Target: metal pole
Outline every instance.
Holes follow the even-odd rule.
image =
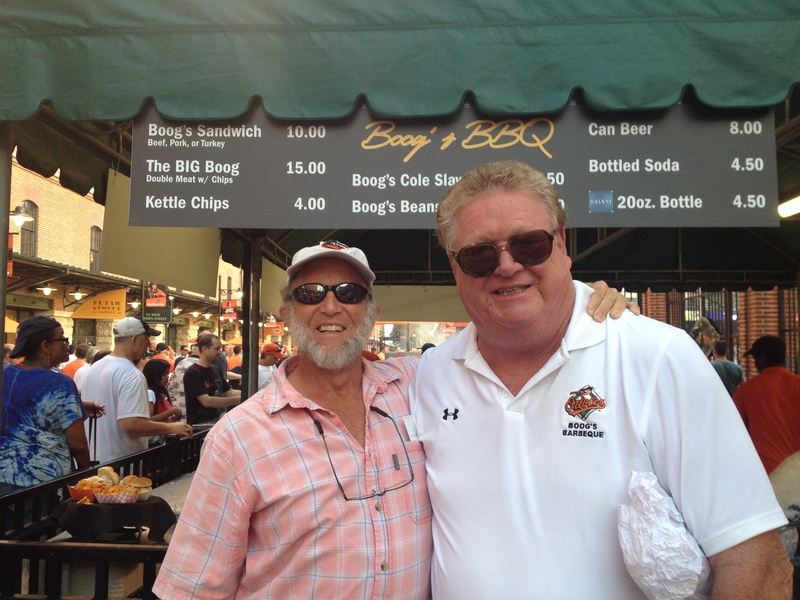
[[[259,331],[258,322],[260,317],[262,264],[261,250],[262,238],[257,235],[250,235],[248,243],[248,252],[245,257],[243,267],[244,277],[247,284],[246,296],[244,298],[244,309],[243,346],[246,350],[243,365],[243,379],[242,392],[243,398],[250,397],[258,390]]]
[[[4,202],[0,202],[0,213],[0,229],[4,234],[0,250],[0,263],[5,268],[9,258],[8,249],[9,218],[11,199],[11,182],[13,145],[12,138],[12,123],[0,123],[0,198],[4,198]],[[7,270],[3,267],[0,276],[0,312],[4,318],[0,324],[0,337],[5,344],[5,324],[7,281]],[[0,400],[2,397],[2,377],[0,377]],[[2,401],[0,401],[0,417],[2,417]]]
[[[221,275],[218,275],[218,304],[217,327],[217,334],[224,343],[224,340],[222,340],[222,331],[221,327],[222,319],[222,282]]]

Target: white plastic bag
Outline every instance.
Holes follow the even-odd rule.
[[[619,537],[623,555],[628,572],[650,600],[704,599],[710,597],[711,570],[706,558],[684,521],[673,500],[660,485],[654,473],[637,473],[633,471],[629,488],[629,501],[619,507],[618,522]]]

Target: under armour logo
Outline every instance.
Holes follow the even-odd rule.
[[[450,416],[454,420],[458,419],[458,415],[459,409],[455,408],[452,413],[451,413],[449,409],[445,409],[444,408],[442,420],[447,420]]]

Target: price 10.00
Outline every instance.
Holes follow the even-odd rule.
[[[312,125],[308,126],[298,125],[287,126],[287,138],[293,139],[316,138],[324,138],[326,135],[326,129],[324,125]]]

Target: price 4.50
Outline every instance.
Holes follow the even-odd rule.
[[[764,159],[759,157],[751,158],[750,157],[742,159],[736,157],[731,164],[731,168],[736,171],[762,171],[764,167]]]
[[[306,198],[298,197],[294,204],[294,207],[299,210],[304,210],[321,211],[325,209],[326,203],[325,198]]]
[[[738,193],[733,200],[733,205],[739,208],[765,208],[766,204],[766,197],[762,194],[748,194],[746,197]]]

